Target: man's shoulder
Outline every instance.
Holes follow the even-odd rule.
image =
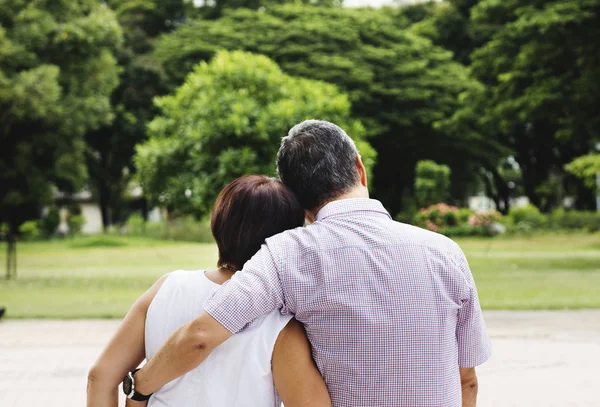
[[[309,225],[307,226],[299,227],[292,229],[290,229],[266,239],[266,244],[272,249],[292,250],[295,248],[303,248],[312,246],[316,244],[319,237],[319,233],[318,229],[315,229],[314,225]]]
[[[461,254],[462,251],[458,244],[451,239],[444,235],[425,229],[415,226],[395,221],[389,221],[393,222],[398,229],[398,238],[400,243],[412,244],[432,250],[453,255]]]

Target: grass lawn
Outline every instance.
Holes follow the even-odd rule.
[[[7,318],[106,318],[123,316],[133,301],[161,275],[176,268],[193,269],[214,267],[217,255],[216,246],[212,245],[99,236],[73,240],[27,243],[18,243],[18,278],[14,281],[0,280],[0,306],[7,306]],[[600,235],[580,234],[557,234],[524,238],[466,239],[459,240],[469,259],[477,284],[483,309],[555,309],[600,308]],[[6,245],[0,243],[0,269],[4,275]]]

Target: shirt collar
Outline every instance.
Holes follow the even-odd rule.
[[[360,198],[351,198],[347,199],[342,199],[333,201],[327,204],[317,213],[315,221],[319,221],[331,217],[355,215],[358,213],[368,213],[368,215],[377,216],[384,216],[390,219],[392,218],[383,206],[380,201],[372,199]]]

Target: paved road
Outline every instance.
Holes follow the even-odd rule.
[[[494,350],[493,358],[479,369],[480,385],[480,407],[528,406],[537,407],[600,406],[600,310],[594,311],[526,312],[485,312],[486,319],[493,342]],[[9,321],[0,321],[0,407],[80,407],[85,405],[86,372],[118,324],[115,320],[73,321]]]

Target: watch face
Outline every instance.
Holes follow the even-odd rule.
[[[123,392],[127,395],[129,395],[131,393],[132,389],[132,383],[131,379],[129,375],[127,375],[124,379],[122,384],[123,386]]]

